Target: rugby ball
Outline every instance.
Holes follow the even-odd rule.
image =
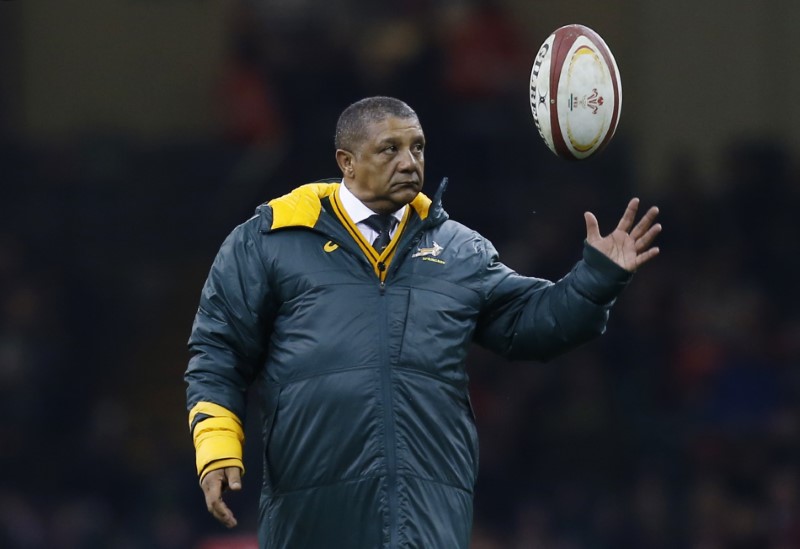
[[[594,30],[579,24],[573,24],[557,28],[540,47],[533,64],[530,77],[530,105],[534,121],[540,135],[550,150],[560,157],[572,160],[585,159],[603,149],[613,137],[619,121],[621,109],[621,79],[615,59],[603,39]]]

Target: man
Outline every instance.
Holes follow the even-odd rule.
[[[468,548],[472,518],[472,496],[477,474],[477,440],[463,361],[472,340],[508,358],[546,360],[604,332],[610,306],[636,269],[659,253],[651,244],[660,230],[653,207],[634,225],[638,202],[632,199],[614,232],[602,238],[594,215],[586,212],[587,237],[582,260],[558,283],[521,276],[500,263],[495,249],[481,235],[448,218],[440,203],[445,181],[431,200],[423,194],[425,137],[417,116],[409,106],[394,98],[374,97],[355,102],[343,112],[336,127],[336,159],[344,177],[340,181],[311,183],[258,208],[256,215],[235,229],[222,245],[204,287],[189,343],[192,356],[186,374],[190,426],[197,451],[197,468],[209,511],[228,528],[237,523],[221,496],[224,491],[241,489],[243,429],[246,393],[252,385],[258,386],[265,447],[259,535],[261,548]]]

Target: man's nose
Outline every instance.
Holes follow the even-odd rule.
[[[419,161],[418,160],[411,150],[407,150],[400,155],[398,167],[401,171],[410,171],[415,170]]]

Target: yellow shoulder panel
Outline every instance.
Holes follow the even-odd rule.
[[[340,183],[310,183],[299,187],[287,194],[272,200],[268,204],[273,210],[273,219],[271,229],[275,229],[293,226],[313,227],[318,220],[321,210],[321,199],[335,192]]]
[[[430,206],[432,202],[426,195],[420,192],[410,204],[410,205],[417,213],[422,220],[426,219],[428,215]]]

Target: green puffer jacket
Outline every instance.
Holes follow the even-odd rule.
[[[471,528],[473,491],[478,471],[478,447],[464,358],[472,341],[509,358],[546,360],[603,333],[611,304],[631,275],[585,244],[584,255],[568,275],[556,283],[520,275],[499,262],[495,248],[479,234],[450,219],[440,205],[444,181],[433,201],[421,194],[411,204],[396,237],[380,258],[365,242],[338,202],[337,183],[308,184],[259,208],[255,216],[235,229],[222,245],[205,284],[189,343],[192,356],[186,373],[188,408],[209,401],[244,419],[246,390],[255,382],[262,411],[265,449],[259,535],[262,548],[285,549],[468,548]],[[195,425],[208,417],[199,413]]]

